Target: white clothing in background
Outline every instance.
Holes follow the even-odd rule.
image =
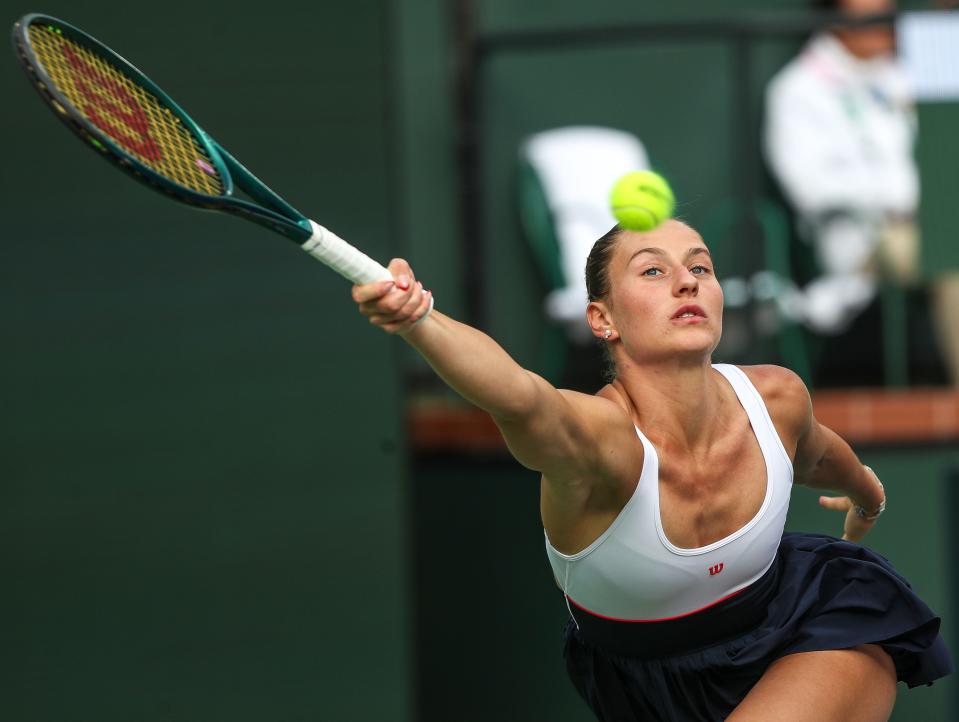
[[[918,169],[913,155],[917,126],[910,84],[895,57],[885,56],[864,60],[851,55],[833,35],[823,34],[814,37],[799,55],[776,75],[767,88],[764,150],[770,168],[796,212],[803,236],[814,243],[822,276],[809,283],[805,290],[805,315],[808,325],[822,332],[840,332],[874,297],[876,290],[876,258],[882,238],[890,225],[913,224],[919,201]]]

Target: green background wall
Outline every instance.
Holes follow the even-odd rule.
[[[6,151],[0,174],[4,216],[0,254],[2,453],[0,457],[0,566],[7,591],[0,602],[0,720],[571,720],[588,719],[563,674],[560,633],[566,614],[543,555],[535,476],[501,458],[418,457],[410,467],[403,423],[409,373],[424,367],[398,343],[370,330],[354,313],[346,285],[281,239],[235,220],[188,211],[130,183],[76,142],[41,105],[10,57],[0,67]],[[364,0],[307,6],[285,0],[270,5],[171,3],[156,11],[112,0],[27,7],[0,0],[7,22],[35,8],[73,20],[130,57],[188,108],[211,133],[294,204],[382,259],[406,255],[435,292],[440,308],[462,318],[465,307],[455,104],[453,5],[441,0]],[[517,228],[513,189],[516,145],[525,134],[564,122],[600,122],[639,130],[660,167],[674,177],[684,215],[701,224],[728,195],[730,169],[741,160],[732,149],[730,55],[721,42],[699,42],[511,55],[495,58],[483,72],[485,222],[488,329],[524,363],[538,364],[540,281]],[[942,470],[958,460],[955,448],[867,450],[897,502],[874,539],[936,607],[951,616],[951,503]],[[480,29],[572,27],[795,8],[799,1],[657,2],[488,1],[475,4]],[[920,149],[933,200],[954,196],[958,165],[936,140],[953,128],[955,107],[923,108],[935,131]],[[955,684],[951,681],[905,695],[895,719],[951,719]],[[756,47],[755,91],[787,56],[794,42],[770,39]],[[817,516],[813,498],[797,498],[794,525],[828,531],[836,521]],[[936,215],[936,249],[951,248],[952,220]],[[636,94],[635,68],[651,64],[662,71]]]
[[[0,68],[4,139],[0,282],[3,451],[0,455],[0,619],[0,719],[16,722],[171,720],[403,720],[412,718],[409,577],[403,431],[395,343],[370,329],[349,301],[349,286],[281,238],[234,219],[191,211],[132,183],[80,145],[40,102],[7,51]],[[393,225],[388,16],[381,0],[328,4],[233,5],[177,2],[151,6],[103,0],[77,4],[52,0],[41,9],[84,27],[142,67],[222,143],[296,205],[381,258],[397,254]],[[3,2],[5,23],[37,8]]]

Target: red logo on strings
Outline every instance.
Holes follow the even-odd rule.
[[[87,102],[82,108],[91,121],[95,125],[127,149],[151,161],[161,161],[162,152],[150,135],[150,125],[149,118],[137,101],[123,85],[103,74],[77,55],[69,46],[63,45],[63,52],[72,69],[76,86]],[[135,135],[124,134],[104,118],[101,111],[121,123]],[[98,88],[108,91],[112,97],[97,92]],[[113,100],[119,100],[122,105]]]
[[[724,567],[724,563],[719,563],[719,564],[709,567],[709,572],[710,576],[714,576],[723,571]]]

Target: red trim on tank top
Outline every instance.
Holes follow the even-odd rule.
[[[567,601],[582,611],[599,618],[610,621],[628,623],[652,623],[672,621],[695,615],[732,598],[740,594],[748,589],[750,585],[749,585],[700,608],[689,612],[669,617],[649,619],[628,619],[618,618],[597,613],[579,604],[566,595]]]

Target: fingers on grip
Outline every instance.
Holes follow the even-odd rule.
[[[402,259],[393,259],[387,268],[393,276],[393,281],[381,281],[368,284],[354,286],[352,290],[352,298],[359,306],[360,312],[368,318],[369,322],[391,333],[407,331],[430,312],[432,305],[432,294],[424,289],[421,282],[417,282],[408,263]]]
[[[397,312],[388,317],[384,317],[374,322],[371,317],[371,322],[375,323],[391,333],[400,333],[408,331],[427,315],[432,310],[432,296],[431,292],[423,289],[421,282],[416,282],[410,290],[410,297],[404,306]]]
[[[379,281],[367,284],[353,286],[351,293],[354,302],[361,304],[376,300],[388,294],[395,287],[395,281]]]

